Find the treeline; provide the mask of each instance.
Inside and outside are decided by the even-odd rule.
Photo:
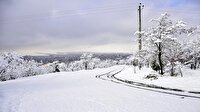
[[[71,53],[55,54],[50,54],[42,56],[23,56],[24,59],[29,60],[34,60],[39,63],[41,62],[45,64],[54,62],[55,61],[63,62],[65,63],[69,63],[75,61],[80,60],[80,58],[83,53],[79,52],[81,53],[78,52],[76,53]],[[95,57],[96,57],[102,60],[106,60],[108,59],[115,60],[123,58],[125,58],[131,54],[127,53],[92,53],[94,58]]]
[[[3,81],[15,79],[22,77],[34,76],[37,75],[50,73],[64,71],[66,72],[71,71],[84,70],[82,69],[89,70],[97,68],[102,68],[109,67],[115,65],[124,64],[128,64],[129,61],[128,58],[125,58],[122,56],[115,59],[106,59],[102,60],[91,53],[83,53],[77,60],[73,61],[67,61],[67,64],[66,61],[54,61],[50,63],[47,63],[45,64],[41,62],[43,61],[37,62],[35,60],[24,58],[24,57],[19,55],[16,53],[11,53],[3,52],[5,53],[0,53],[0,81]]]

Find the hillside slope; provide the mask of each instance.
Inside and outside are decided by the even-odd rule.
[[[98,69],[85,71],[85,70],[74,72],[66,72],[56,73],[38,76],[25,78],[9,81],[4,82],[0,82],[0,112],[200,112],[200,99],[190,98],[182,98],[178,96],[160,93],[139,89],[126,86],[118,84],[108,81],[101,80],[95,77],[96,75],[103,74],[116,69],[119,69],[123,66],[116,66],[108,68],[102,69]]]

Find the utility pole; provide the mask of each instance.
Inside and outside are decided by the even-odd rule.
[[[141,29],[142,24],[141,26],[142,19],[141,16],[141,12],[144,6],[145,5],[143,5],[140,3],[139,2],[138,10],[139,24],[139,36],[138,34],[139,38],[138,36],[139,51],[139,58],[141,58],[140,53],[140,52],[142,49],[142,36],[141,31],[142,27]],[[140,59],[138,62],[138,66],[141,71],[142,66],[141,61],[140,63]]]
[[[145,6],[140,3],[139,4],[138,10],[139,20],[139,35],[138,39],[139,47],[139,51],[142,50],[142,41],[141,28],[141,21],[142,23],[141,19],[142,20],[141,15],[141,11],[143,8]]]

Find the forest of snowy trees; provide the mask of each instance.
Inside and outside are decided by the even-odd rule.
[[[15,53],[11,53],[5,52],[0,53],[0,81],[4,81],[18,78],[56,72],[57,71],[66,71],[89,70],[97,68],[104,68],[109,67],[115,65],[124,65],[124,64],[128,65],[139,66],[138,65],[150,67],[154,70],[159,72],[162,75],[168,72],[172,76],[182,75],[181,70],[182,66],[187,66],[194,70],[200,68],[200,26],[197,26],[188,28],[185,22],[181,21],[173,22],[170,18],[169,14],[165,13],[166,14],[162,14],[160,18],[152,20],[153,24],[152,26],[144,31],[135,33],[136,35],[141,33],[143,37],[143,49],[136,53],[125,58],[109,59],[105,59],[103,60],[97,57],[95,57],[93,53],[83,53],[77,60],[69,62],[69,63],[57,61],[50,63],[45,64],[41,62],[40,63],[33,60],[28,60],[21,56]]]

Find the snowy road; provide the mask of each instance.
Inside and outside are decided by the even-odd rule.
[[[98,78],[104,80],[113,82],[119,84],[126,86],[127,86],[140,89],[156,92],[167,94],[173,95],[180,96],[183,98],[187,97],[191,98],[195,98],[200,99],[200,93],[198,92],[186,91],[184,90],[171,88],[167,87],[159,86],[152,84],[148,84],[140,82],[130,81],[126,79],[122,79],[115,75],[122,75],[120,74],[124,72],[124,69],[127,69],[127,67],[122,67],[121,69],[117,69],[104,74],[97,75],[96,78]]]
[[[180,96],[178,96],[145,90],[126,86],[108,81],[100,80],[94,76],[104,74],[114,72],[114,70],[119,70],[123,68],[123,66],[116,66],[111,68],[90,70],[89,71],[65,72],[53,74],[37,76],[10,81],[4,82],[0,82],[0,112],[200,112],[200,99],[187,97],[183,98]]]

